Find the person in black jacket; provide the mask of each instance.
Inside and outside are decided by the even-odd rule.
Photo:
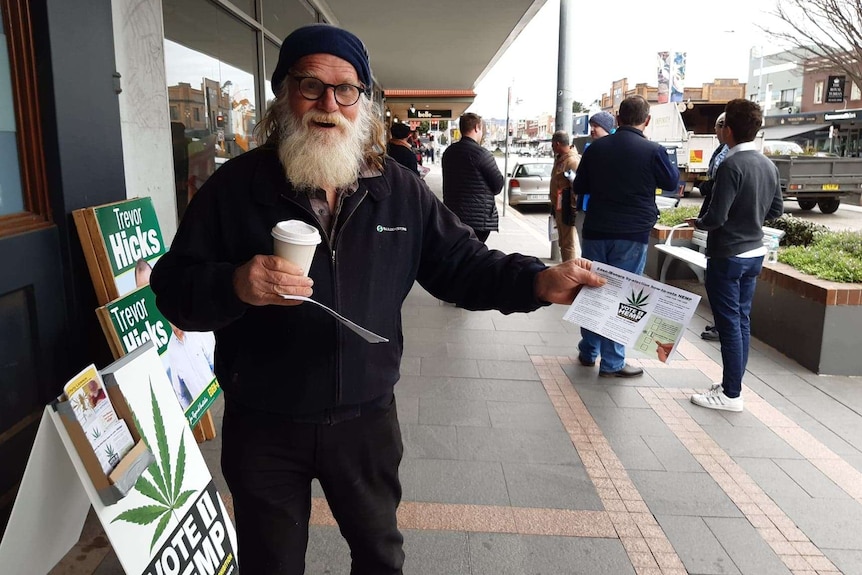
[[[618,127],[614,134],[595,140],[584,152],[573,183],[573,191],[580,196],[590,195],[583,226],[582,253],[584,258],[603,263],[640,275],[645,265],[650,232],[657,220],[658,212],[655,202],[655,189],[676,189],[680,173],[670,162],[665,148],[659,144],[648,140],[642,132],[650,120],[650,104],[641,96],[629,96],[621,102],[617,119]],[[637,377],[643,375],[643,369],[626,363],[624,346],[587,329],[581,328],[582,338],[579,344],[579,362],[585,366],[593,366],[600,355],[599,377]]]
[[[490,250],[437,199],[424,182],[383,155],[381,114],[369,96],[372,78],[365,46],[351,33],[325,23],[299,27],[284,40],[271,84],[277,97],[257,129],[262,146],[230,160],[209,178],[189,205],[169,251],[155,265],[150,282],[159,308],[174,325],[188,331],[215,331],[215,372],[224,391],[225,411],[222,428],[222,469],[233,499],[237,529],[239,566],[244,574],[303,574],[311,508],[311,482],[318,479],[333,515],[351,550],[351,573],[401,574],[404,560],[403,540],[395,518],[402,491],[398,474],[403,448],[393,389],[399,378],[403,346],[401,306],[416,281],[434,296],[472,310],[497,309],[505,313],[533,311],[548,302],[569,304],[581,285],[601,285],[605,281],[589,271],[590,261],[574,260],[547,269],[537,258]],[[314,227],[322,238],[308,270],[273,255],[272,227],[278,222],[295,219]],[[308,296],[389,340],[370,344],[315,306],[281,296]]]
[[[495,195],[500,193],[504,184],[504,178],[498,167],[492,154],[480,144],[483,134],[482,118],[474,113],[466,113],[460,117],[459,126],[462,136],[460,140],[447,148],[442,157],[443,187],[443,202],[451,210],[467,225],[473,229],[476,235],[482,242],[486,241],[492,231],[497,231],[499,223],[495,200]]]
[[[418,174],[418,166],[416,156],[412,148],[406,139],[410,134],[410,129],[408,125],[399,122],[393,124],[390,128],[391,139],[387,145],[387,154],[393,158],[397,162]]]

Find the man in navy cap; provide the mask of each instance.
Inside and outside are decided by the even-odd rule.
[[[353,574],[400,574],[405,560],[395,514],[402,494],[398,471],[403,449],[393,390],[398,378],[402,351],[401,306],[416,280],[433,295],[467,309],[497,309],[505,313],[531,311],[550,302],[569,304],[581,285],[600,285],[604,281],[589,271],[589,262],[577,259],[548,269],[536,258],[490,250],[437,199],[419,178],[384,155],[382,115],[368,96],[373,82],[366,48],[356,36],[335,26],[317,24],[300,28],[285,38],[271,83],[277,98],[258,127],[264,145],[229,161],[212,175],[190,203],[170,249],[156,264],[150,281],[160,309],[176,326],[188,331],[214,331],[216,339],[215,370],[225,394],[221,465],[233,498],[242,572],[254,574],[303,574],[311,506],[311,481],[318,479],[336,522],[350,547]],[[300,220],[317,229],[322,239],[307,270],[273,254],[272,228],[283,220]],[[389,340],[370,344],[315,306],[281,296],[309,296]]]

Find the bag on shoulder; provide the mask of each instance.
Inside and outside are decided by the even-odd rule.
[[[573,204],[572,197],[572,190],[570,186],[562,190],[561,195],[561,214],[563,223],[568,226],[575,226],[576,211],[577,211]]]

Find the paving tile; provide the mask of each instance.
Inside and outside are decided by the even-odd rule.
[[[658,415],[651,409],[643,409],[595,407],[590,409],[590,413],[605,435],[609,437],[613,435],[632,435],[671,436],[672,433]]]
[[[402,426],[405,424],[417,424],[419,420],[419,398],[415,396],[406,396],[396,391],[396,397],[397,413],[399,422]]]
[[[445,425],[490,427],[491,421],[488,412],[487,402],[479,400],[451,400],[431,398],[419,398],[419,423],[423,425]]]
[[[511,505],[518,507],[588,510],[603,510],[604,508],[593,484],[582,466],[564,465],[527,464],[508,462],[502,464],[506,484]]]
[[[306,553],[306,573],[349,573],[351,562],[349,547],[337,527],[312,526],[309,530],[309,540]]]
[[[447,348],[445,342],[433,342],[411,341],[405,340],[404,345],[403,357],[417,358],[438,357],[447,355]]]
[[[535,320],[524,314],[513,314],[506,316],[501,316],[494,318],[493,323],[494,329],[501,331],[516,331],[552,333],[566,333],[566,328],[563,324],[564,322],[550,318]]]
[[[735,427],[722,425],[718,426],[704,425],[703,428],[714,441],[731,457],[749,457],[799,459],[804,458],[774,432],[766,427]]]
[[[471,575],[521,575],[528,574],[555,575],[564,573],[568,575],[634,575],[635,572],[621,543],[614,539],[579,538],[521,535],[469,533]],[[438,575],[447,572],[438,570]]]
[[[526,350],[524,345],[495,343],[455,342],[449,342],[444,345],[444,349],[442,355],[452,358],[463,358],[481,360],[495,360],[518,361],[530,362],[530,358]]]
[[[403,500],[410,501],[505,506],[510,504],[502,467],[498,462],[415,459],[404,459],[399,472],[403,490]]]
[[[643,437],[636,435],[613,435],[608,437],[615,453],[626,469],[631,470],[635,469],[665,471],[665,468],[660,461],[647,445]]]
[[[421,375],[426,376],[478,377],[480,376],[478,365],[476,360],[453,358],[442,361],[438,358],[421,358]]]
[[[774,552],[770,545],[757,536],[757,532],[746,519],[705,517],[704,521],[739,570],[744,575],[788,575],[790,571]]]
[[[555,408],[547,400],[540,403],[486,401],[492,427],[499,428],[563,430],[563,428]]]
[[[465,460],[555,464],[570,465],[580,464],[580,460],[568,434],[564,432],[504,429],[475,427],[458,427],[458,441],[459,459]]]
[[[588,407],[618,407],[612,398],[607,388],[592,384],[588,384],[576,383],[574,386],[583,403]]]
[[[444,573],[455,575],[471,575],[468,539],[467,533],[446,531],[403,530],[405,559],[404,571],[413,575],[437,575]],[[350,569],[338,572],[347,573]],[[316,571],[307,571],[311,573],[321,573]]]
[[[829,558],[840,571],[843,575],[862,575],[862,550],[830,549],[825,549],[821,548],[821,550],[827,558]]]
[[[764,492],[781,507],[785,501],[801,499],[810,500],[811,496],[778,465],[772,459],[745,457],[739,457],[734,459]]]
[[[774,463],[778,466],[806,491],[810,497],[838,499],[849,498],[848,494],[807,460],[797,460],[775,459]]]
[[[691,573],[704,574],[739,574],[740,572],[704,522],[701,517],[679,516],[657,514],[656,518],[682,561],[686,569]]]
[[[855,501],[823,499],[809,499],[782,502],[781,508],[808,538],[821,549],[826,548],[852,550],[862,550],[862,537],[860,537],[860,526],[862,526],[862,505]]]
[[[702,373],[699,369],[669,369],[655,370],[655,377],[661,387],[666,388],[683,388],[706,389],[714,382]],[[673,368],[673,361],[668,365]]]
[[[691,454],[688,450],[676,437],[663,435],[659,436],[645,435],[641,437],[648,448],[655,456],[664,469],[668,471],[687,472],[698,472],[702,471],[702,466]]]
[[[402,440],[404,445],[404,458],[441,459],[458,459],[457,434],[455,426],[405,424],[401,421]]]
[[[649,407],[640,392],[636,389],[627,387],[609,386],[606,391],[613,401],[616,407],[625,408],[645,408]]]
[[[740,511],[707,473],[687,473],[632,470],[629,474],[650,510],[656,515],[679,515],[733,517],[741,516]]]
[[[417,358],[403,357],[400,366],[400,372],[402,376],[409,375],[420,375],[421,369],[421,359]]]
[[[519,380],[540,380],[534,367],[530,361],[523,361],[477,360],[477,364],[480,376],[484,378],[489,378]]]

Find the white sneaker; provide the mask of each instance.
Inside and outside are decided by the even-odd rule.
[[[743,397],[731,398],[725,395],[721,384],[716,383],[711,386],[709,390],[704,393],[692,395],[690,399],[693,404],[710,409],[738,412],[743,411]]]

